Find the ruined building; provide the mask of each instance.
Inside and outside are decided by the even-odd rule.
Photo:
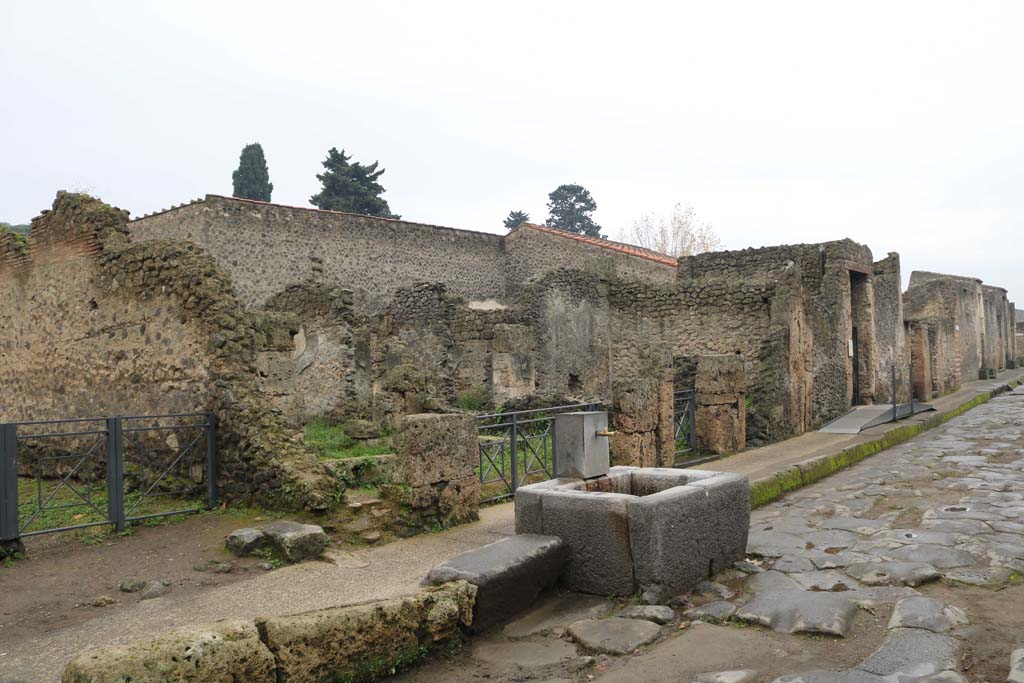
[[[501,235],[215,196],[134,220],[85,196],[61,194],[50,211],[34,221],[28,249],[8,239],[0,245],[0,291],[14,306],[1,310],[0,380],[26,401],[0,409],[0,421],[110,412],[195,409],[211,405],[238,406],[274,436],[312,416],[363,417],[386,423],[399,414],[445,409],[467,397],[501,407],[537,397],[600,399],[625,416],[612,446],[622,464],[665,464],[672,447],[672,392],[704,381],[700,406],[711,418],[732,411],[734,427],[750,446],[770,442],[817,428],[857,404],[909,400],[911,361],[918,398],[952,390],[984,369],[999,370],[1015,359],[1013,316],[1005,291],[973,280],[915,273],[906,296],[901,293],[899,255],[875,261],[869,249],[850,240],[711,253],[680,259],[625,244],[585,237],[527,224]],[[289,441],[285,467],[266,473],[259,456],[236,485],[252,488],[254,476],[301,482],[297,489],[314,495],[318,474],[299,444]],[[226,414],[241,447],[257,434]]]

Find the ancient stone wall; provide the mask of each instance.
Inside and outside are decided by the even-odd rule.
[[[634,246],[557,232],[545,227],[524,225],[508,234],[504,241],[507,255],[506,275],[511,295],[517,293],[521,287],[540,278],[549,273],[560,270],[573,270],[586,272],[608,279],[629,279],[664,285],[671,284],[675,278],[676,259]]]
[[[745,401],[747,386],[744,360],[736,354],[713,356],[702,356],[699,360],[695,383],[696,395],[695,429],[698,447],[702,451],[728,455],[744,450],[746,434],[746,414]]]
[[[327,507],[334,487],[313,455],[294,442],[281,414],[273,409],[255,384],[258,328],[236,300],[229,280],[200,248],[186,242],[155,241],[144,244],[131,244],[126,231],[127,214],[84,195],[59,193],[52,209],[34,220],[29,249],[0,261],[0,295],[7,304],[0,311],[0,328],[6,332],[0,346],[0,385],[4,386],[0,421],[213,411],[219,420],[218,445],[221,454],[220,483],[224,496],[282,506]]]
[[[245,306],[260,306],[289,286],[301,284],[352,289],[359,311],[380,311],[400,288],[418,280],[444,283],[452,293],[471,299],[501,298],[505,293],[503,236],[345,213],[299,208],[210,195],[202,201],[133,221],[129,226],[135,240],[168,239],[187,239],[203,247],[228,271]]]

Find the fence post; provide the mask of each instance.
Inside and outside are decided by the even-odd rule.
[[[18,506],[17,431],[17,425],[0,423],[0,541],[15,541],[20,537]]]
[[[123,426],[121,417],[108,417],[106,421],[107,440],[106,444],[107,470],[108,517],[117,532],[123,531],[125,527],[124,472],[123,443]]]
[[[216,504],[218,497],[218,464],[216,439],[217,433],[217,419],[215,414],[211,412],[208,415],[208,420],[206,428],[207,450],[206,462],[207,484],[207,509],[212,509]]]
[[[688,431],[688,442],[689,448],[692,454],[696,455],[697,451],[695,420],[696,396],[695,388],[690,394],[687,411]]]
[[[553,414],[550,420],[550,428],[549,432],[551,459],[551,478],[557,478],[558,474],[557,457],[557,453],[555,449],[555,444],[557,443],[556,434],[556,426],[557,422]],[[593,410],[593,406],[589,406],[589,410]]]
[[[898,420],[897,407],[898,407],[897,400],[896,370],[896,366],[894,362],[891,369],[891,374],[892,378],[891,382],[893,415],[892,420],[894,422]]]
[[[519,485],[518,471],[517,428],[517,416],[513,412],[511,422],[510,445],[512,492],[514,494]]]

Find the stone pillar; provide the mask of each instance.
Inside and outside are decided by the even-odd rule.
[[[393,439],[396,458],[396,480],[403,484],[388,487],[391,497],[399,496],[416,522],[428,526],[435,524],[451,525],[478,519],[480,484],[476,472],[479,456],[476,422],[472,416],[459,414],[416,414],[403,417],[398,421]]]
[[[745,448],[746,419],[746,379],[743,358],[737,354],[700,356],[696,376],[696,436],[699,449],[723,455],[735,453]]]
[[[656,379],[642,378],[641,379],[619,380],[613,384],[612,391],[611,430],[615,432],[610,438],[610,453],[612,465],[643,467],[658,466],[659,383]]]
[[[534,338],[532,331],[526,325],[508,324],[496,324],[494,327],[491,363],[492,368],[491,379],[494,403],[500,405],[511,399],[516,399],[532,395],[537,387],[533,360]]]
[[[912,380],[915,399],[925,402],[931,398],[933,385],[931,361],[932,353],[929,338],[929,329],[927,323],[916,321],[911,322],[910,337],[911,365]]]

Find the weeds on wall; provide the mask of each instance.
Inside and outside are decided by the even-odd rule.
[[[306,443],[317,449],[323,458],[330,459],[345,459],[388,454],[393,452],[390,437],[384,433],[377,439],[362,441],[354,439],[346,434],[342,426],[335,424],[323,419],[314,419],[306,424],[304,434]]]

